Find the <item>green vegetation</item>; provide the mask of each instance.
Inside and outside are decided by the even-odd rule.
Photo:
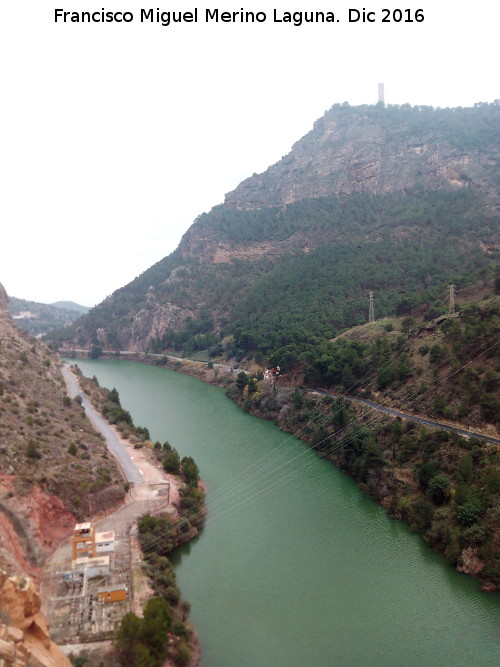
[[[16,325],[23,330],[34,336],[54,330],[76,320],[90,309],[73,304],[80,311],[67,307],[69,303],[61,303],[61,306],[51,305],[30,301],[13,297],[9,297],[9,305],[11,315],[16,318]],[[28,317],[24,314],[30,313]],[[20,317],[23,312],[24,316]]]
[[[175,474],[180,474],[180,459],[178,453],[174,450],[175,451],[168,452],[162,460],[162,464],[165,470],[170,473]]]
[[[346,104],[332,106],[291,153],[265,172],[246,181],[228,198],[229,205],[219,205],[197,218],[178,249],[119,290],[77,322],[53,335],[53,340],[88,347],[94,356],[104,349],[128,349],[133,323],[144,319],[150,352],[163,353],[172,350],[187,356],[202,352],[210,359],[223,356],[281,365],[289,370],[303,363],[302,356],[307,353],[313,360],[321,355],[313,350],[349,327],[365,323],[368,315],[368,291],[374,291],[376,316],[407,316],[401,332],[409,337],[415,321],[423,316],[428,322],[446,311],[442,293],[451,281],[461,288],[476,282],[491,280],[498,255],[495,240],[499,224],[490,200],[498,181],[494,173],[500,104],[478,104],[474,108],[436,109],[428,106],[392,105],[363,105],[352,107]],[[373,174],[351,177],[347,189],[361,190],[339,195],[335,179],[344,179],[352,166],[339,166],[334,158],[351,143],[373,136],[377,145],[383,137],[381,152],[372,146],[359,154],[359,165],[386,162],[390,153],[414,162],[415,172],[404,190],[385,173],[384,194],[367,194]],[[175,309],[177,322],[152,339],[144,314],[167,303]],[[283,206],[283,188],[307,192],[302,200]],[[498,407],[490,397],[485,397],[483,412],[489,415]],[[444,176],[459,159],[463,155],[463,165],[454,176]],[[449,163],[435,165],[430,155],[448,155]],[[327,177],[316,168],[322,156],[325,160]],[[250,210],[240,210],[235,201],[244,204],[252,205]],[[389,385],[397,374],[405,368],[390,371]],[[216,262],[213,254],[221,247],[223,252]],[[313,191],[327,194],[310,198]]]
[[[285,430],[297,433],[314,447],[319,455],[330,458],[357,479],[362,490],[374,496],[391,514],[404,519],[435,548],[443,552],[454,565],[465,567],[465,552],[472,554],[483,565],[478,577],[495,586],[500,585],[500,566],[495,545],[495,533],[499,518],[500,473],[498,448],[478,440],[467,440],[443,431],[432,432],[398,420],[386,424],[373,414],[365,415],[361,424],[355,422],[355,408],[352,404],[309,396],[299,389],[278,391],[262,384],[260,376],[241,372],[226,392],[246,410],[276,421]],[[420,406],[419,411],[458,419],[467,417],[467,424],[498,420],[500,306],[496,298],[486,295],[483,301],[465,306],[458,317],[447,318],[431,328],[437,342],[422,345],[422,336],[428,335],[415,318],[410,322],[405,318],[404,336],[383,327],[371,335],[371,343],[343,338],[308,346],[298,357],[303,368],[305,381],[312,386],[329,386],[341,391],[364,389],[364,395],[376,388],[399,398],[403,407],[407,398],[413,408]]]
[[[294,433],[311,444],[320,456],[329,458],[357,480],[361,489],[379,501],[391,515],[404,519],[416,531],[421,532],[432,547],[443,552],[453,565],[467,568],[467,559],[473,556],[480,564],[479,571],[471,572],[492,586],[500,586],[500,566],[496,544],[500,502],[500,459],[498,447],[474,438],[468,440],[449,432],[428,430],[413,423],[394,420],[350,402],[307,394],[303,388],[277,389],[263,383],[262,377],[241,371],[226,393],[246,411],[276,421],[282,429]],[[465,305],[457,316],[447,317],[427,330],[421,322],[401,318],[407,325],[404,335],[399,334],[397,322],[393,329],[364,327],[351,332],[353,336],[365,332],[364,342],[346,337],[309,346],[299,355],[305,382],[310,386],[332,387],[336,391],[367,396],[376,389],[383,394],[376,399],[384,403],[384,395],[398,400],[400,408],[408,405],[419,413],[467,420],[467,425],[498,421],[498,390],[500,386],[500,304],[497,297],[486,294],[481,302]],[[423,344],[431,332],[433,342]]]
[[[205,496],[203,491],[199,486],[200,479],[198,466],[191,457],[183,457],[181,461],[177,450],[167,441],[163,443],[155,442],[153,449],[157,459],[162,463],[164,469],[171,474],[180,475],[185,484],[180,490],[180,501],[178,509],[179,515],[183,521],[181,523],[183,532],[189,531],[193,532],[193,528],[198,528],[202,525],[204,517],[203,509]],[[169,533],[165,528],[165,534]],[[178,531],[178,526],[174,529]]]
[[[454,566],[462,564],[465,551],[470,550],[483,565],[478,578],[500,587],[500,562],[495,543],[500,513],[500,454],[496,446],[477,439],[466,439],[446,431],[432,430],[357,407],[343,399],[314,396],[298,388],[274,390],[254,378],[256,386],[253,392],[249,391],[250,375],[241,374],[227,390],[228,395],[245,409],[259,416],[275,420],[282,429],[296,434],[311,445],[320,456],[330,459],[357,480],[361,490],[373,496],[393,516],[404,519],[416,531],[422,534],[432,547],[442,552]]]
[[[164,443],[156,442],[152,450],[168,471],[181,476],[185,484],[180,490],[177,519],[167,515],[153,516],[146,513],[137,520],[140,544],[144,555],[144,567],[155,595],[146,605],[142,619],[131,613],[124,615],[115,640],[115,648],[121,664],[127,667],[155,667],[164,663],[167,658],[172,659],[180,667],[189,664],[193,646],[193,635],[186,623],[190,605],[181,599],[180,592],[176,585],[175,570],[168,557],[173,548],[197,534],[197,530],[202,524],[204,516],[204,492],[198,488],[199,476],[198,468],[192,457],[184,457],[181,462],[177,452],[168,441]],[[119,401],[118,392],[114,388],[110,393],[115,403]]]
[[[485,256],[477,241],[491,233],[496,224],[495,220],[477,212],[478,196],[471,190],[455,191],[426,191],[378,196],[356,194],[303,201],[289,206],[284,210],[240,211],[218,207],[194,224],[202,226],[214,225],[217,235],[231,239],[240,232],[253,240],[275,240],[275,225],[286,234],[313,235],[312,248],[306,255],[292,249],[271,261],[265,258],[250,262],[238,260],[225,264],[200,263],[174,253],[94,309],[80,323],[77,344],[90,340],[94,354],[98,352],[97,330],[107,330],[106,347],[120,348],[120,332],[126,329],[132,313],[139,308],[149,285],[156,282],[155,293],[160,302],[170,302],[181,308],[192,308],[193,297],[204,305],[178,330],[169,330],[160,338],[151,340],[150,351],[158,353],[171,348],[188,356],[199,350],[208,350],[209,355],[250,356],[278,359],[283,367],[292,367],[306,349],[332,337],[342,329],[366,322],[368,308],[367,291],[374,290],[377,317],[399,314],[408,316],[403,332],[408,334],[413,321],[412,314],[428,310],[429,318],[446,311],[442,293],[450,280],[462,287],[490,275],[495,257]],[[224,336],[232,336],[232,342],[224,348],[221,343]],[[76,336],[68,327],[60,336]],[[174,271],[177,280],[164,281]]]
[[[147,428],[134,425],[133,420],[129,412],[123,409],[121,405],[118,391],[114,387],[111,391],[101,387],[92,380],[87,380],[87,387],[89,382],[94,383],[94,389],[93,394],[94,398],[98,397],[99,407],[101,412],[111,424],[117,425],[120,430],[134,436],[140,443],[150,439],[149,432]]]
[[[160,667],[166,659],[168,654],[167,640],[167,633],[171,630],[172,622],[172,615],[168,604],[160,598],[151,598],[145,606],[142,619],[132,612],[127,613],[122,619],[115,641],[115,646],[120,664],[126,667]]]
[[[467,245],[459,248],[454,239],[463,232],[472,233],[471,227],[477,222],[473,212],[474,197],[466,192],[454,193],[427,192],[406,196],[388,195],[383,198],[354,195],[348,199],[362,200],[375,219],[366,230],[368,238],[376,229],[378,240],[366,240],[364,234],[347,242],[326,243],[304,255],[285,255],[257,277],[231,311],[230,319],[233,324],[226,330],[234,336],[233,346],[229,351],[238,357],[259,352],[272,359],[285,357],[285,363],[293,363],[305,345],[333,337],[339,330],[366,322],[368,313],[368,291],[374,290],[378,317],[408,313],[427,308],[439,299],[448,282],[452,280],[462,287],[487,271],[488,260],[477,246]],[[412,224],[412,241],[394,241],[397,230]],[[356,211],[352,217],[367,226],[367,213]],[[299,203],[301,207],[319,205],[323,200]],[[434,316],[446,311],[443,299]],[[349,231],[353,235],[353,225],[349,220]]]
[[[26,454],[27,458],[34,461],[42,458],[42,454],[39,449],[37,445],[31,438],[28,442],[26,449]]]

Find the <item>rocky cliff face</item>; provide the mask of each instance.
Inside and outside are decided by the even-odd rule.
[[[9,301],[7,293],[5,289],[0,282],[0,321],[4,322],[6,321],[10,321],[9,306]]]
[[[247,179],[225,197],[225,206],[242,210],[256,209],[272,206],[283,207],[291,203],[305,199],[360,192],[374,194],[407,190],[417,187],[426,189],[459,188],[471,185],[479,189],[490,190],[495,181],[494,167],[499,165],[498,147],[483,145],[482,140],[463,136],[473,110],[439,110],[431,112],[425,109],[369,107],[346,108],[336,105],[314,124],[313,130],[296,143],[289,154],[260,174]],[[457,126],[455,134],[446,132],[444,124],[451,121]],[[492,110],[492,121],[500,114]]]
[[[122,337],[127,340],[127,349],[131,351],[144,351],[148,349],[150,342],[156,338],[161,338],[166,330],[181,330],[186,322],[192,315],[192,311],[181,308],[169,302],[163,303],[159,299],[153,286],[149,286],[144,298],[144,306],[134,316],[132,320],[122,331]]]
[[[70,667],[71,663],[57,646],[50,639],[47,622],[41,611],[41,601],[32,580],[28,577],[22,576],[16,576],[8,577],[6,573],[0,570],[0,663],[13,667]]]

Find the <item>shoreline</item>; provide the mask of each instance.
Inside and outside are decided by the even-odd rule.
[[[433,543],[427,538],[425,530],[413,526],[411,521],[393,506],[390,496],[380,495],[377,490],[367,485],[342,464],[339,454],[326,456],[332,464],[355,479],[361,491],[371,496],[392,517],[403,521],[419,534],[433,550],[444,555],[448,564],[458,571],[469,575],[480,583],[482,592],[496,592],[500,590],[500,585],[487,574],[481,577],[482,565],[473,548],[463,548],[457,563],[446,555],[444,547]],[[115,359],[123,359],[168,368],[196,378],[206,383],[226,388],[235,381],[234,370],[226,364],[229,373],[222,370],[223,365],[219,363],[218,368],[208,369],[206,362],[176,358],[170,359],[168,355],[154,355],[146,353],[111,355],[102,354],[102,358]],[[263,412],[260,407],[244,405],[243,396],[236,395],[234,391],[229,393],[228,398],[234,402],[242,409],[260,418],[272,421],[283,431],[295,435],[297,431],[278,420],[278,413]],[[389,483],[396,487],[402,482],[397,475],[392,475],[389,468],[385,472]],[[325,397],[305,389],[308,399],[314,400],[318,407]],[[431,433],[440,430],[440,424],[424,426]],[[304,442],[315,450],[315,445],[311,438],[307,439],[300,437]],[[296,387],[279,387],[283,391],[287,391],[291,395]],[[487,434],[471,433],[471,437],[488,438]],[[443,434],[450,431],[450,425],[444,425]],[[336,400],[329,395],[329,400]],[[237,368],[236,373],[242,369]],[[393,422],[398,418],[393,417]]]
[[[111,508],[107,512],[93,515],[90,519],[100,530],[121,530],[127,543],[130,556],[130,580],[132,595],[128,605],[131,611],[140,617],[148,600],[155,595],[150,578],[144,571],[145,555],[141,549],[137,523],[137,519],[144,514],[155,516],[166,514],[179,519],[178,507],[181,500],[180,489],[182,482],[179,476],[166,472],[147,446],[135,447],[118,429],[114,424],[109,423],[92,402],[82,386],[79,377],[66,362],[61,362],[62,372],[71,399],[80,395],[85,412],[94,429],[103,435],[109,452],[116,462],[125,483],[130,484],[121,503]],[[84,650],[93,645],[99,654],[101,648],[105,652],[113,648],[113,640],[106,637],[103,641],[58,643],[62,650],[68,655],[77,648]],[[189,667],[197,667],[200,661],[201,649],[199,639],[190,622],[185,621],[192,634],[189,643],[191,654]],[[44,567],[44,572],[52,562],[63,561],[69,546],[69,539],[65,539],[51,556]],[[176,544],[174,549],[189,541],[199,533],[197,528],[195,533],[190,531]],[[43,590],[42,601],[47,613],[51,595]],[[173,657],[168,657],[163,667],[175,667],[176,663]],[[140,477],[134,473],[132,466],[140,473]],[[123,466],[124,454],[128,462]]]

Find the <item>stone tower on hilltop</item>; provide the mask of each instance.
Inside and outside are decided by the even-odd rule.
[[[384,83],[378,83],[378,102],[384,104],[385,102],[385,96],[384,87]]]

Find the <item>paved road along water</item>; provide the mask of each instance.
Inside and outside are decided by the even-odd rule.
[[[202,667],[454,667],[499,665],[499,595],[480,593],[477,581],[456,572],[402,523],[388,518],[382,509],[359,492],[354,482],[327,462],[319,459],[305,444],[279,431],[274,425],[243,413],[218,389],[172,371],[124,361],[77,360],[85,375],[96,375],[101,385],[118,388],[123,406],[131,412],[136,424],[149,427],[153,440],[170,441],[182,455],[193,455],[206,482],[209,516],[200,539],[180,549],[176,555],[178,584],[192,607],[191,619],[202,642]]]

